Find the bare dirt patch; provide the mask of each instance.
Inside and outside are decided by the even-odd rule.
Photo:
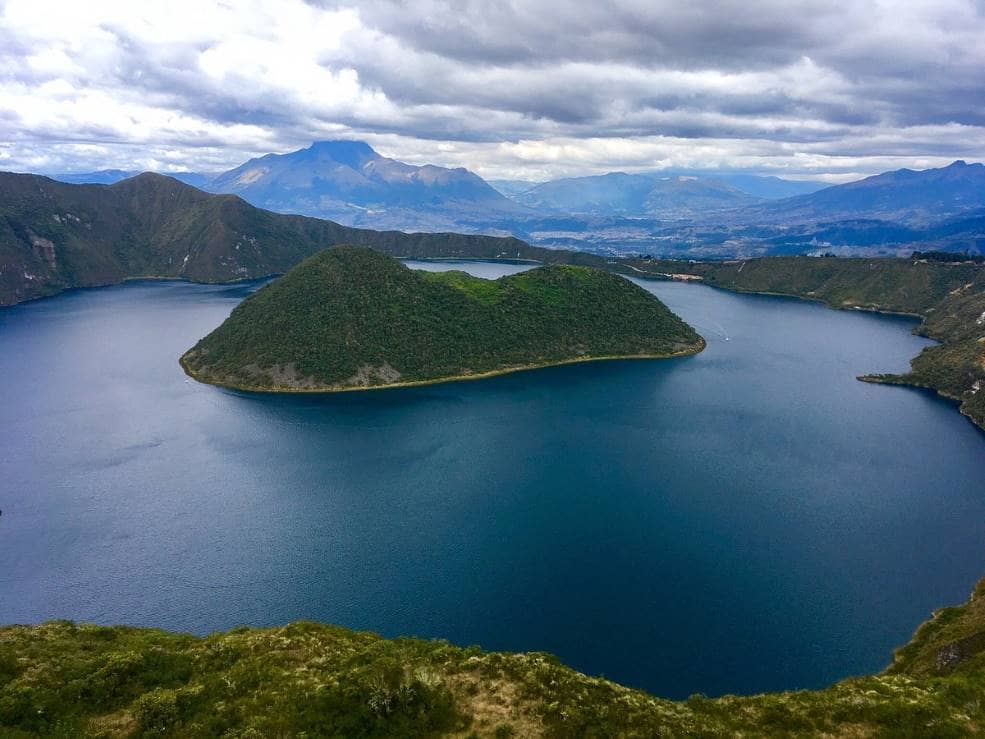
[[[278,388],[301,389],[314,389],[319,386],[312,376],[301,376],[295,362],[276,364],[265,368],[261,368],[255,364],[246,365],[240,370],[254,380],[266,379],[271,387]]]
[[[345,386],[366,387],[383,384],[391,384],[400,380],[402,376],[401,372],[394,368],[388,362],[384,362],[380,365],[376,366],[367,364],[360,367],[354,375],[346,379],[341,385]]]
[[[533,738],[545,736],[545,728],[536,713],[534,704],[519,697],[517,687],[514,683],[500,679],[494,680],[482,679],[462,673],[446,680],[446,684],[455,696],[456,701],[474,720],[462,736],[475,733],[481,736],[494,736],[497,728],[506,725],[510,726],[515,737]]]

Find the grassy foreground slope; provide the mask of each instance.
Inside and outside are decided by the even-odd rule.
[[[394,639],[307,622],[266,629],[240,628],[202,638],[148,629],[78,625],[68,622],[0,628],[0,735],[7,737],[337,737],[391,736],[706,737],[947,737],[980,736],[985,728],[985,580],[965,605],[943,609],[919,629],[883,674],[844,680],[827,689],[712,699],[696,696],[681,702],[665,700],[569,669],[545,653],[487,653],[438,641]]]
[[[166,176],[147,173],[110,185],[75,185],[58,182],[41,176],[0,172],[0,306],[53,294],[69,288],[112,284],[134,277],[179,278],[202,282],[221,282],[283,273],[306,257],[328,246],[343,243],[367,246],[388,254],[410,257],[519,258],[603,266],[606,261],[598,256],[534,248],[516,239],[442,233],[383,232],[345,227],[331,221],[274,213],[254,207],[236,196],[209,194]]]
[[[941,342],[938,346],[928,347],[912,361],[911,371],[900,375],[867,375],[860,378],[866,381],[927,387],[958,402],[962,413],[985,430],[985,265],[971,262],[953,262],[885,258],[865,259],[793,257],[773,257],[738,261],[691,263],[646,260],[630,262],[639,270],[664,275],[675,273],[698,275],[708,284],[731,290],[789,295],[821,301],[833,307],[905,313],[924,318],[915,332]]]
[[[221,325],[182,357],[182,364],[193,377],[211,383],[253,390],[304,391],[337,390],[439,381],[566,362],[615,357],[658,357],[694,353],[704,348],[703,340],[649,292],[612,273],[584,267],[553,264],[495,280],[478,279],[463,272],[434,273],[411,270],[396,259],[367,248],[342,246],[328,249],[310,258],[243,301]]]

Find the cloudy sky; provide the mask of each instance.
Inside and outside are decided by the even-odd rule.
[[[985,157],[985,0],[916,0],[911,2],[812,0],[637,0],[472,2],[373,0],[367,2],[155,0],[0,0],[0,169],[43,172],[82,171],[105,168],[214,171],[229,168],[256,154],[294,150],[318,138],[361,138],[383,153],[409,162],[468,167],[487,177],[537,179],[608,171],[668,168],[723,168],[838,181],[902,166],[920,168]]]

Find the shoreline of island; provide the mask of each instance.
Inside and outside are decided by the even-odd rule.
[[[692,347],[669,353],[640,354],[582,357],[525,365],[505,367],[478,373],[412,381],[360,386],[330,386],[310,388],[275,388],[242,384],[226,383],[203,378],[185,362],[185,355],[179,358],[179,363],[186,375],[200,383],[228,390],[258,394],[294,395],[299,394],[319,395],[372,391],[391,390],[479,380],[516,373],[584,363],[627,360],[659,360],[680,358],[697,355],[707,347],[707,342],[700,336],[700,341]]]

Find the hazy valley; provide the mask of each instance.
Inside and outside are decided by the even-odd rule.
[[[263,156],[222,174],[174,173],[179,180],[211,192],[237,194],[255,206],[278,212],[324,218],[351,226],[408,231],[456,231],[513,236],[536,245],[584,250],[620,256],[632,253],[703,258],[832,252],[846,256],[902,256],[924,248],[985,254],[985,165],[960,161],[939,170],[889,172],[854,182],[826,187],[821,183],[725,173],[614,173],[539,183],[516,181],[501,182],[502,193],[470,171],[432,166],[417,167],[383,157],[363,142],[327,140],[289,154]],[[68,182],[113,183],[135,174],[121,171],[105,171],[53,177]]]

